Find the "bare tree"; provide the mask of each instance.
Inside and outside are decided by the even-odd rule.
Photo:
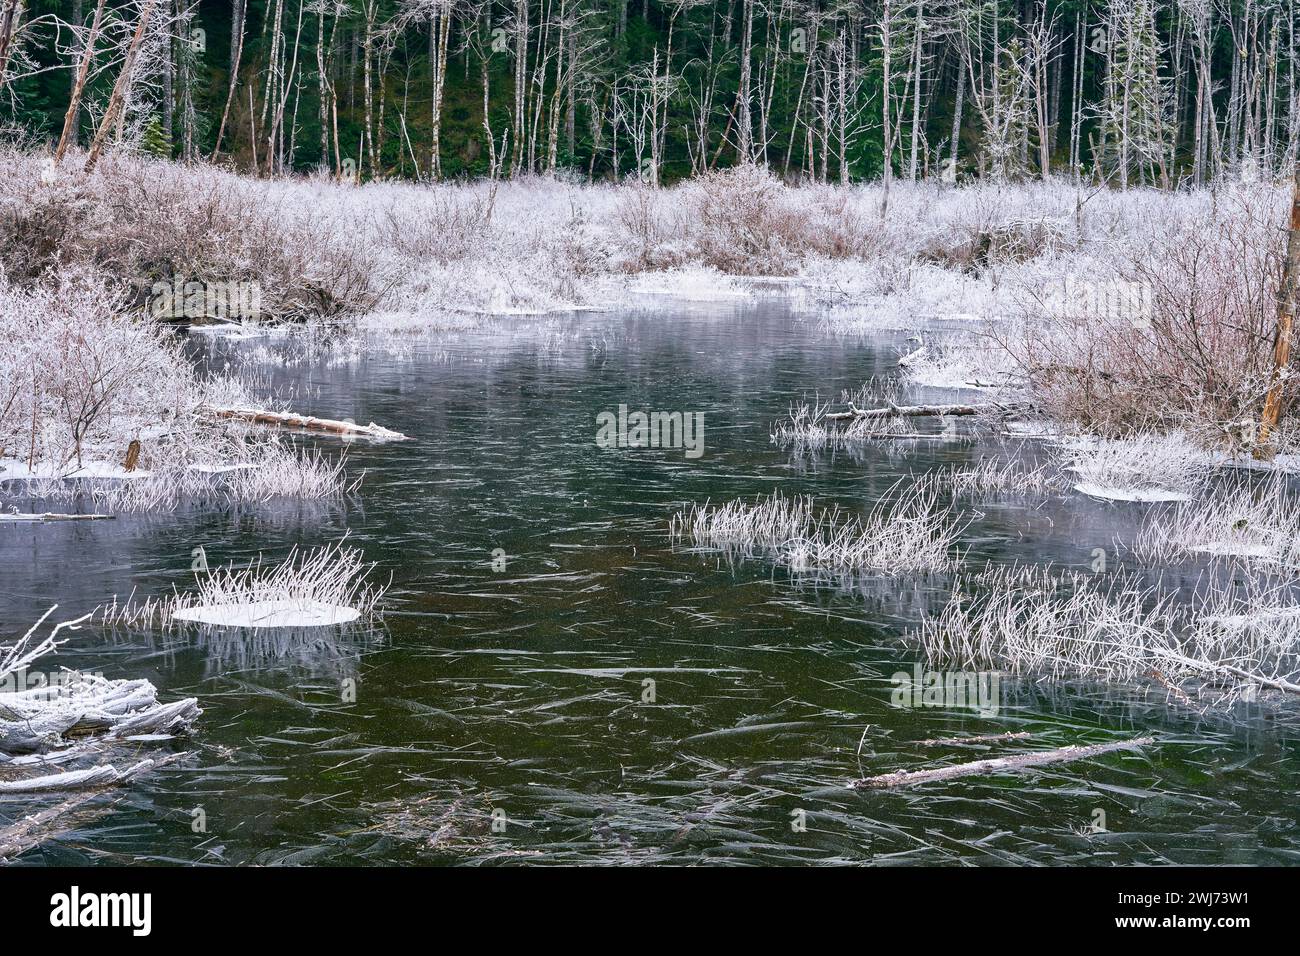
[[[89,32],[85,41],[61,135],[55,151],[55,162],[61,161],[69,145],[75,140],[80,111],[81,100],[94,55],[95,47],[99,39],[106,0],[98,0]]]
[[[157,0],[145,0],[145,4],[138,18],[137,26],[128,48],[126,56],[110,97],[105,114],[96,132],[86,161],[85,172],[89,173],[93,171],[101,155],[108,132],[117,122],[122,112],[124,103],[129,90],[136,61]]]

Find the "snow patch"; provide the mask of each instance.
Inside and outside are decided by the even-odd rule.
[[[1191,496],[1185,493],[1166,489],[1154,488],[1127,488],[1106,486],[1088,482],[1082,482],[1073,486],[1075,490],[1090,497],[1108,500],[1136,502],[1183,502],[1192,500]]]
[[[360,612],[354,608],[312,600],[269,600],[238,604],[201,605],[174,611],[172,619],[213,625],[246,628],[311,627],[337,625],[351,622],[360,618]]]
[[[26,461],[13,458],[0,459],[0,481],[31,479],[115,479],[126,480],[152,477],[153,472],[147,469],[139,468],[129,472],[120,464],[108,462],[93,462],[71,470],[67,470],[68,466],[61,467],[50,461],[37,462],[33,467],[29,467]]]

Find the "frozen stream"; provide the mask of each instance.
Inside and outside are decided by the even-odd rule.
[[[535,859],[546,862],[1285,863],[1296,861],[1300,767],[1295,727],[1284,712],[1219,723],[1171,712],[1159,696],[1004,683],[996,714],[949,707],[891,707],[891,674],[912,670],[916,654],[901,637],[921,613],[945,601],[945,579],[871,578],[850,589],[810,587],[759,561],[732,566],[668,541],[668,519],[684,504],[788,491],[861,511],[906,474],[1016,451],[1016,445],[933,440],[799,459],[769,442],[769,429],[801,395],[832,397],[874,375],[894,374],[904,335],[848,340],[826,337],[775,303],[580,316],[344,360],[306,359],[295,341],[195,344],[216,365],[256,347],[285,353],[288,364],[254,368],[304,412],[382,424],[414,437],[409,443],[347,445],[349,472],[367,472],[360,494],[340,504],[271,505],[0,529],[0,641],[18,636],[55,600],[69,617],[118,595],[186,589],[195,547],[214,565],[334,542],[344,533],[393,582],[382,629],[298,634],[230,631],[198,637],[81,629],[58,660],[110,676],[149,677],[166,697],[196,695],[205,711],[188,746],[195,754],[117,793],[118,802],[20,863],[476,863]],[[963,540],[967,562],[1049,561],[1086,570],[1095,549],[1131,532],[1145,506],[1062,498],[981,506]],[[844,787],[851,777],[1008,753],[976,745],[925,745],[922,740],[1027,730],[1041,747],[1159,734],[1161,747],[1002,777],[979,777],[896,792],[855,794]],[[619,408],[704,413],[703,456],[676,449],[607,450],[596,446],[596,415]],[[58,797],[0,797],[0,824]]]

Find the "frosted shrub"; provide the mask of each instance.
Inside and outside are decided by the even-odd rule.
[[[629,272],[666,269],[682,265],[687,259],[686,250],[678,240],[678,221],[673,209],[673,194],[638,183],[620,189],[615,208],[615,222],[620,243],[625,248],[624,265]]]
[[[58,470],[81,466],[91,452],[122,460],[133,431],[177,420],[193,407],[197,393],[196,382],[176,346],[163,338],[151,322],[119,315],[121,302],[102,277],[70,270],[48,284],[29,291],[13,287],[0,275],[0,355],[0,456],[48,465]]]
[[[768,169],[746,165],[723,171],[712,172],[681,188],[690,214],[685,226],[698,261],[726,273],[746,275],[783,275],[796,271],[803,254],[809,211]]]
[[[467,259],[479,250],[492,224],[495,192],[491,187],[448,185],[427,192],[424,203],[411,203],[408,197],[386,203],[378,214],[377,230],[381,239],[400,255],[419,261],[432,261],[442,264]]]
[[[92,178],[73,172],[75,156],[53,183],[42,182],[42,157],[0,153],[0,264],[14,281],[32,281],[48,270],[70,265],[93,266],[114,280],[136,305],[146,305],[155,283],[179,280],[202,282],[255,282],[261,290],[263,315],[276,321],[343,317],[369,311],[379,299],[387,280],[355,219],[332,204],[310,201],[305,187],[249,180],[211,168],[192,169],[121,154],[109,155]]]
[[[5,497],[70,503],[85,498],[104,511],[140,511],[175,508],[182,500],[259,502],[274,498],[319,499],[336,497],[356,487],[344,474],[344,462],[282,444],[261,430],[217,421],[207,407],[252,404],[245,386],[229,376],[200,381],[172,335],[152,320],[128,309],[114,286],[97,273],[67,269],[32,288],[15,287],[0,274],[0,437],[0,474],[10,477],[0,485]],[[132,472],[124,467],[137,440]]]
[[[1200,433],[1205,441],[1239,440],[1243,421],[1256,420],[1271,368],[1278,278],[1283,239],[1279,194],[1268,190],[1239,190],[1211,203],[1206,195],[1168,203],[1155,211],[1136,204],[1129,211],[1128,234],[1096,260],[1079,259],[1073,288],[1124,287],[1140,290],[1143,310],[1112,309],[1113,296],[1072,296],[1063,309],[1031,301],[1021,330],[1001,337],[1050,414],[1108,435],[1136,429],[1182,428]],[[1287,382],[1287,404],[1296,397],[1297,383]]]

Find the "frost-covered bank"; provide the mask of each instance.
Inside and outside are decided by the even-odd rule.
[[[212,427],[201,409],[249,403],[235,382],[198,382],[163,330],[144,321],[150,313],[176,318],[173,289],[252,288],[262,323],[324,322],[352,329],[441,332],[475,322],[475,316],[618,306],[647,291],[703,296],[752,294],[746,280],[776,278],[801,308],[842,333],[901,327],[916,330],[921,343],[902,368],[911,383],[1018,393],[1064,427],[1114,436],[1138,430],[1182,431],[1204,446],[1230,450],[1250,443],[1270,370],[1285,191],[1275,186],[1239,184],[1186,192],[1096,190],[1063,182],[953,187],[934,182],[893,187],[886,212],[879,186],[786,185],[765,169],[746,165],[659,190],[641,184],[579,185],[548,177],[438,184],[378,183],[358,186],[321,179],[262,179],[115,153],[87,177],[74,155],[58,166],[39,154],[0,153],[0,256],[10,350],[4,361],[0,431],[9,465],[24,461],[29,475],[68,473],[71,466],[124,460],[131,442],[139,439],[146,466],[161,442],[187,463],[216,467],[249,463],[222,442],[247,442],[248,430]],[[201,294],[183,310],[188,321],[211,319]]]
[[[122,298],[120,289],[101,272],[69,265],[37,281],[20,286],[0,273],[0,278],[0,438],[0,487],[6,512],[24,510],[31,499],[56,502],[87,498],[104,511],[129,511],[171,507],[182,500],[217,496],[249,501],[279,495],[317,498],[341,493],[347,484],[338,461],[304,452],[270,434],[219,419],[213,410],[251,402],[247,389],[232,377],[199,377],[173,336]]]

